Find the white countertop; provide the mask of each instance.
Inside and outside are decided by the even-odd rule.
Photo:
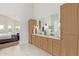
[[[45,35],[39,34],[31,34],[33,35],[40,36],[48,38],[57,39],[55,40],[60,40],[60,37],[52,36]]]

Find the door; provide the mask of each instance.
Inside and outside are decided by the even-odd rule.
[[[73,4],[69,3],[71,4],[65,4],[61,6],[61,55],[64,55],[73,56],[77,55],[77,25],[78,27],[77,15],[78,11],[77,13],[77,4]]]
[[[78,57],[79,55],[79,3],[78,5]]]
[[[61,20],[61,30],[62,34],[75,34],[76,36],[77,32],[77,15],[78,11],[77,13],[77,8],[76,4],[65,4],[61,6],[61,18],[60,16]]]
[[[29,41],[28,39],[29,43],[32,43],[32,35],[34,27],[35,24],[36,26],[36,20],[30,19],[28,22],[28,29]]]

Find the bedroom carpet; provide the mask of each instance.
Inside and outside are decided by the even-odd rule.
[[[38,48],[33,45],[29,44],[20,46],[19,43],[18,45],[9,47],[8,48],[0,49],[0,56],[51,56],[51,55],[44,51],[39,48]]]

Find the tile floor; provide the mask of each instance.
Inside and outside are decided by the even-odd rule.
[[[0,49],[0,56],[51,56],[51,55],[41,49],[36,47],[33,45],[29,44],[21,46],[18,44],[19,45],[8,47],[9,48]]]

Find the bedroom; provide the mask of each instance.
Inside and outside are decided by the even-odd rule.
[[[17,39],[13,40],[12,36],[13,37],[15,36],[20,33],[19,32],[20,27],[19,24],[19,20],[16,20],[4,15],[0,15],[0,44],[7,43],[12,41],[18,41],[18,39],[16,40]],[[17,37],[15,37],[15,38],[16,38]]]
[[[19,43],[17,42],[19,39],[19,31],[20,27],[19,24],[19,20],[16,20],[4,15],[0,15],[0,48],[5,48],[12,45],[12,44],[8,45],[6,43],[15,42]],[[15,44],[13,44],[13,45],[14,45]]]
[[[14,45],[15,43],[12,42],[16,42],[18,44],[19,43],[19,39],[20,25],[20,21],[17,16],[13,16],[12,11],[10,12],[9,10],[13,8],[10,8],[8,4],[2,3],[4,4],[0,4],[0,11],[1,9],[0,14],[0,48],[6,48],[6,47]],[[6,5],[7,5],[7,6],[6,7]],[[2,8],[2,6],[3,6],[3,7]],[[7,45],[7,43],[8,43],[8,44]],[[10,44],[9,45],[9,43],[10,43]]]

